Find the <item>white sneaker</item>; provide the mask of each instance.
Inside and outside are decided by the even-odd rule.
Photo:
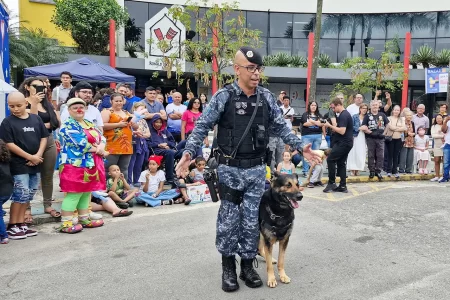
[[[439,181],[443,179],[443,177],[441,177],[437,180]]]
[[[439,179],[441,178],[435,177],[430,180],[431,182],[435,182],[441,180]]]
[[[102,214],[97,213],[93,212],[92,211],[89,215],[90,219],[93,220],[101,220],[103,218]]]

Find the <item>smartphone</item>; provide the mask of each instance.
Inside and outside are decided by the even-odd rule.
[[[130,116],[131,117],[128,117],[126,122],[129,122],[127,123],[132,122],[130,121],[134,118]]]
[[[36,92],[37,93],[44,92],[44,91],[46,87],[44,86],[35,86]]]

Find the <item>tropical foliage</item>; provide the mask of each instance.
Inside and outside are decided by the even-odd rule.
[[[73,39],[77,44],[80,53],[101,55],[107,53],[109,38],[109,20],[112,19],[116,21],[116,29],[124,26],[129,19],[128,13],[114,0],[54,0],[55,4],[55,12],[52,18],[52,22],[60,29],[70,32]]]
[[[28,29],[24,27],[15,27],[14,25],[9,27],[10,65],[13,73],[23,68],[62,62],[66,61],[66,57],[70,49],[59,45],[58,40],[48,36],[46,32],[41,29]]]
[[[365,93],[376,90],[383,89],[393,91],[402,88],[402,82],[406,75],[403,71],[403,63],[399,60],[400,55],[396,40],[386,43],[386,47],[379,59],[367,57],[368,58],[359,57],[346,59],[340,66],[340,68],[350,73],[351,81],[350,85],[337,84],[333,92],[333,95],[340,92],[347,96],[356,92],[361,93]],[[369,54],[373,52],[373,48],[368,48],[367,50]]]
[[[173,7],[168,11],[172,19],[181,22],[186,28],[186,32],[195,32],[195,37],[191,39],[187,39],[181,47],[186,50],[182,51],[185,59],[192,62],[194,67],[194,75],[196,80],[200,80],[208,86],[214,74],[218,80],[219,86],[234,79],[234,75],[229,73],[225,72],[226,68],[231,66],[235,55],[239,48],[245,45],[250,45],[255,48],[260,48],[263,44],[259,37],[261,32],[259,31],[246,28],[246,21],[243,13],[239,11],[238,2],[223,2],[219,5],[210,0],[203,0],[196,2],[192,0],[188,0],[183,7]],[[169,78],[173,69],[174,69],[179,82],[183,81],[180,60],[176,55],[162,57],[164,68]],[[217,62],[217,72],[213,71],[211,65],[211,55],[215,57]],[[155,42],[157,47],[161,49],[165,47],[164,41],[147,41],[151,44]],[[217,48],[213,44],[213,34],[217,40]]]

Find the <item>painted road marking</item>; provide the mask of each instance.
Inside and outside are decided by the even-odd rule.
[[[339,193],[328,193],[324,194],[320,189],[319,193],[310,194],[307,192],[305,193],[305,197],[320,200],[324,200],[328,201],[333,202],[341,201],[355,198],[369,194],[394,188],[396,184],[392,183],[385,186],[376,187],[376,184],[369,184],[362,186],[356,187],[360,190],[365,188],[369,188],[369,190],[363,191],[359,191],[354,187],[348,187],[351,194]]]

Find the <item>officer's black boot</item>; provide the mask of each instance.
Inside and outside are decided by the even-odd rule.
[[[253,260],[254,259],[241,259],[241,270],[239,278],[244,281],[247,286],[251,288],[254,288],[262,286],[262,281],[260,277],[257,273],[252,264]]]
[[[236,267],[235,256],[225,257],[227,256],[222,256],[222,271],[223,269],[222,278],[222,289],[226,292],[231,292],[235,291],[239,289],[239,285],[237,281]]]

